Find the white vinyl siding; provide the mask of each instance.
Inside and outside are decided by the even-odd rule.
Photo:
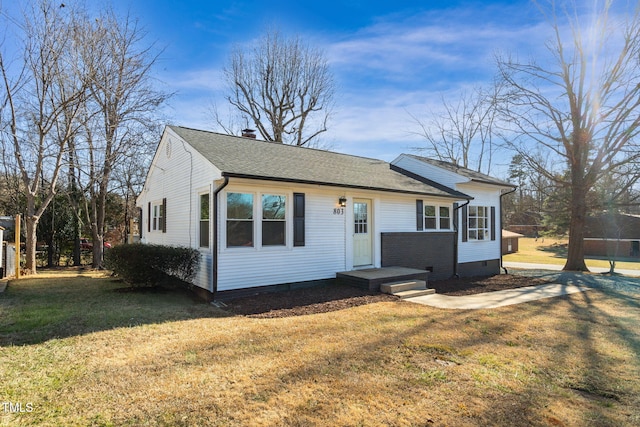
[[[499,259],[501,250],[500,228],[499,207],[499,191],[494,187],[484,186],[480,184],[469,183],[459,187],[458,189],[466,194],[472,195],[475,199],[467,206],[486,206],[490,212],[491,206],[495,206],[496,210],[496,221],[495,225],[497,238],[494,240],[490,240],[490,229],[486,240],[469,240],[466,242],[462,241],[462,208],[455,211],[459,221],[459,230],[458,259],[460,263],[474,262],[478,261]]]
[[[153,164],[149,170],[143,190],[137,200],[137,206],[142,207],[143,219],[141,226],[143,230],[142,243],[192,247],[200,249],[201,257],[199,270],[194,280],[195,285],[210,290],[212,281],[211,272],[212,261],[211,242],[208,249],[199,247],[200,195],[207,192],[211,194],[215,181],[221,178],[221,172],[187,144],[182,142],[176,134],[167,128],[164,133],[153,160]],[[148,203],[160,203],[165,197],[167,201],[167,232],[146,232],[152,225],[152,217],[147,210]],[[171,149],[167,150],[167,143],[171,143]],[[214,217],[211,210],[210,216]],[[166,156],[169,151],[170,157]]]
[[[292,199],[294,192],[305,194],[305,246],[293,246],[292,230],[294,221],[286,221],[285,232],[287,245],[283,246],[266,246],[257,244],[262,238],[256,235],[256,246],[245,248],[227,248],[224,244],[220,247],[218,263],[219,268],[218,281],[218,290],[220,291],[303,281],[334,278],[336,272],[346,270],[345,234],[347,215],[337,215],[332,212],[338,200],[334,192],[329,191],[325,192],[307,188],[299,188],[289,187],[285,193],[282,188],[266,186],[255,192],[258,201],[262,201],[262,194],[286,196],[285,209],[287,219],[292,218],[293,203],[288,202]],[[235,187],[231,183],[226,191],[231,192],[246,192],[246,187]],[[261,221],[256,221],[254,229],[262,228]],[[226,236],[220,235],[221,242],[226,242]],[[219,219],[223,225],[227,218],[223,217]],[[256,207],[254,212],[260,209]]]
[[[444,169],[405,155],[401,155],[391,162],[391,163],[401,168],[416,174],[427,178],[438,183],[446,186],[455,189],[457,184],[470,181],[469,179],[463,176],[448,170]]]

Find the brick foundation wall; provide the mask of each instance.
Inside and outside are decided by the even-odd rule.
[[[435,233],[421,232],[398,232],[396,233],[381,233],[381,240],[382,252],[381,257],[382,267],[398,266],[432,271],[430,280],[446,279],[453,275],[454,245],[455,234],[451,232],[439,232]]]

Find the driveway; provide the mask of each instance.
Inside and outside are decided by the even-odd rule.
[[[522,303],[596,289],[614,292],[640,294],[640,278],[620,275],[611,276],[598,273],[587,273],[569,272],[547,269],[516,269],[510,271],[510,273],[530,277],[543,278],[553,283],[544,285],[525,287],[507,290],[464,296],[451,296],[435,294],[406,299],[407,301],[440,308],[461,309],[480,309],[493,308]]]

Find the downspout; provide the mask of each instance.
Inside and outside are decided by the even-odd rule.
[[[516,191],[518,187],[514,187],[512,190],[501,194],[500,197],[499,215],[500,221],[500,268],[505,271],[504,272],[505,274],[509,274],[508,273],[507,269],[503,266],[503,249],[502,244],[503,246],[502,232],[501,234],[503,223],[503,217],[502,200],[503,196],[510,194]]]
[[[224,182],[213,191],[213,222],[212,265],[212,281],[211,285],[212,293],[212,300],[215,301],[218,283],[218,215],[218,194],[229,184],[229,177],[224,175]]]
[[[458,210],[463,207],[469,204],[471,200],[467,200],[464,204],[454,207],[454,246],[453,263],[454,271],[453,278],[459,278],[458,271],[458,237],[459,239],[458,230]]]

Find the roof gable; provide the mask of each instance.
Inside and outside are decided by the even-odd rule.
[[[470,181],[475,182],[492,185],[495,185],[503,187],[510,187],[514,188],[515,186],[505,181],[500,180],[485,174],[457,165],[453,163],[424,157],[410,154],[403,154],[403,155],[439,168],[458,175]]]
[[[429,184],[392,169],[390,164],[381,160],[361,157],[315,149],[268,142],[175,126],[168,127],[222,172],[222,176],[315,184],[415,194],[462,199],[471,199],[468,195],[444,186]]]

